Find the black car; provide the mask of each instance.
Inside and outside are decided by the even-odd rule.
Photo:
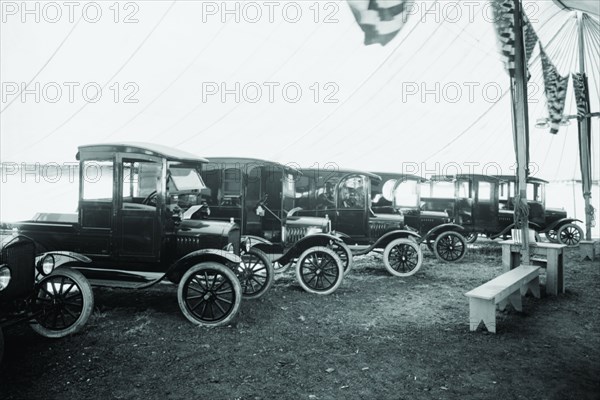
[[[202,166],[207,160],[190,153],[160,145],[140,143],[117,143],[80,146],[77,156],[79,163],[79,206],[76,214],[37,214],[34,219],[13,224],[20,234],[30,237],[46,251],[65,250],[84,254],[93,261],[88,264],[74,262],[69,264],[89,279],[92,285],[140,289],[149,287],[163,281],[169,281],[178,285],[178,301],[181,311],[188,320],[198,325],[220,325],[228,323],[236,314],[240,306],[242,291],[237,274],[243,267],[243,260],[239,257],[240,239],[240,227],[232,222],[215,221],[208,219],[209,210],[201,200],[201,194],[206,188],[200,174]]]
[[[63,251],[49,252],[36,256],[36,243],[27,237],[15,235],[6,237],[0,244],[0,361],[3,354],[4,343],[2,329],[18,323],[28,322],[34,331],[45,337],[60,338],[79,331],[83,328],[93,311],[94,300],[91,285],[79,271],[61,266],[67,262],[74,261],[81,263],[89,263],[90,259],[80,254]]]

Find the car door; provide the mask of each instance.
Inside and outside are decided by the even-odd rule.
[[[368,227],[370,197],[368,191],[370,183],[367,176],[352,174],[341,179],[336,188],[336,194],[335,229],[351,237],[358,243],[363,243],[368,241],[369,235],[369,225]]]
[[[113,235],[115,256],[119,261],[132,262],[150,262],[159,260],[162,237],[161,236],[161,218],[165,205],[165,195],[168,190],[166,186],[166,164],[161,158],[141,155],[117,155],[117,161],[114,231]]]

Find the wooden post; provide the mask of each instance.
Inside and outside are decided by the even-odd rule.
[[[516,188],[515,193],[518,204],[515,204],[515,227],[522,230],[521,259],[523,264],[528,265],[530,260],[529,253],[528,216],[519,212],[519,205],[527,204],[527,184],[528,162],[528,106],[527,101],[526,62],[523,37],[522,12],[520,0],[514,0],[515,67],[514,77],[512,80],[512,85],[511,95],[512,99],[513,123],[515,146],[517,155]]]
[[[591,170],[590,163],[591,162],[589,153],[591,132],[591,123],[589,97],[589,91],[587,77],[585,73],[585,56],[584,47],[583,24],[583,13],[578,12],[579,57],[579,67],[583,81],[585,97],[585,112],[587,116],[582,118],[578,118],[578,123],[580,146],[580,155],[583,195],[585,204],[584,208],[585,220],[585,234],[586,240],[592,240],[591,227],[591,186],[590,182],[591,178],[590,174]]]

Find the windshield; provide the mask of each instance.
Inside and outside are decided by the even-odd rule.
[[[407,180],[399,183],[394,192],[394,204],[398,207],[418,207],[419,203],[419,192],[418,194],[419,182],[412,180]]]
[[[185,167],[171,167],[169,171],[170,177],[169,188],[171,192],[175,191],[179,192],[184,191],[196,191],[198,192],[206,188],[206,186],[199,173],[195,168]]]

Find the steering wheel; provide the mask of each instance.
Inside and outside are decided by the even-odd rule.
[[[157,191],[156,190],[147,195],[142,202],[142,204],[156,206]]]

